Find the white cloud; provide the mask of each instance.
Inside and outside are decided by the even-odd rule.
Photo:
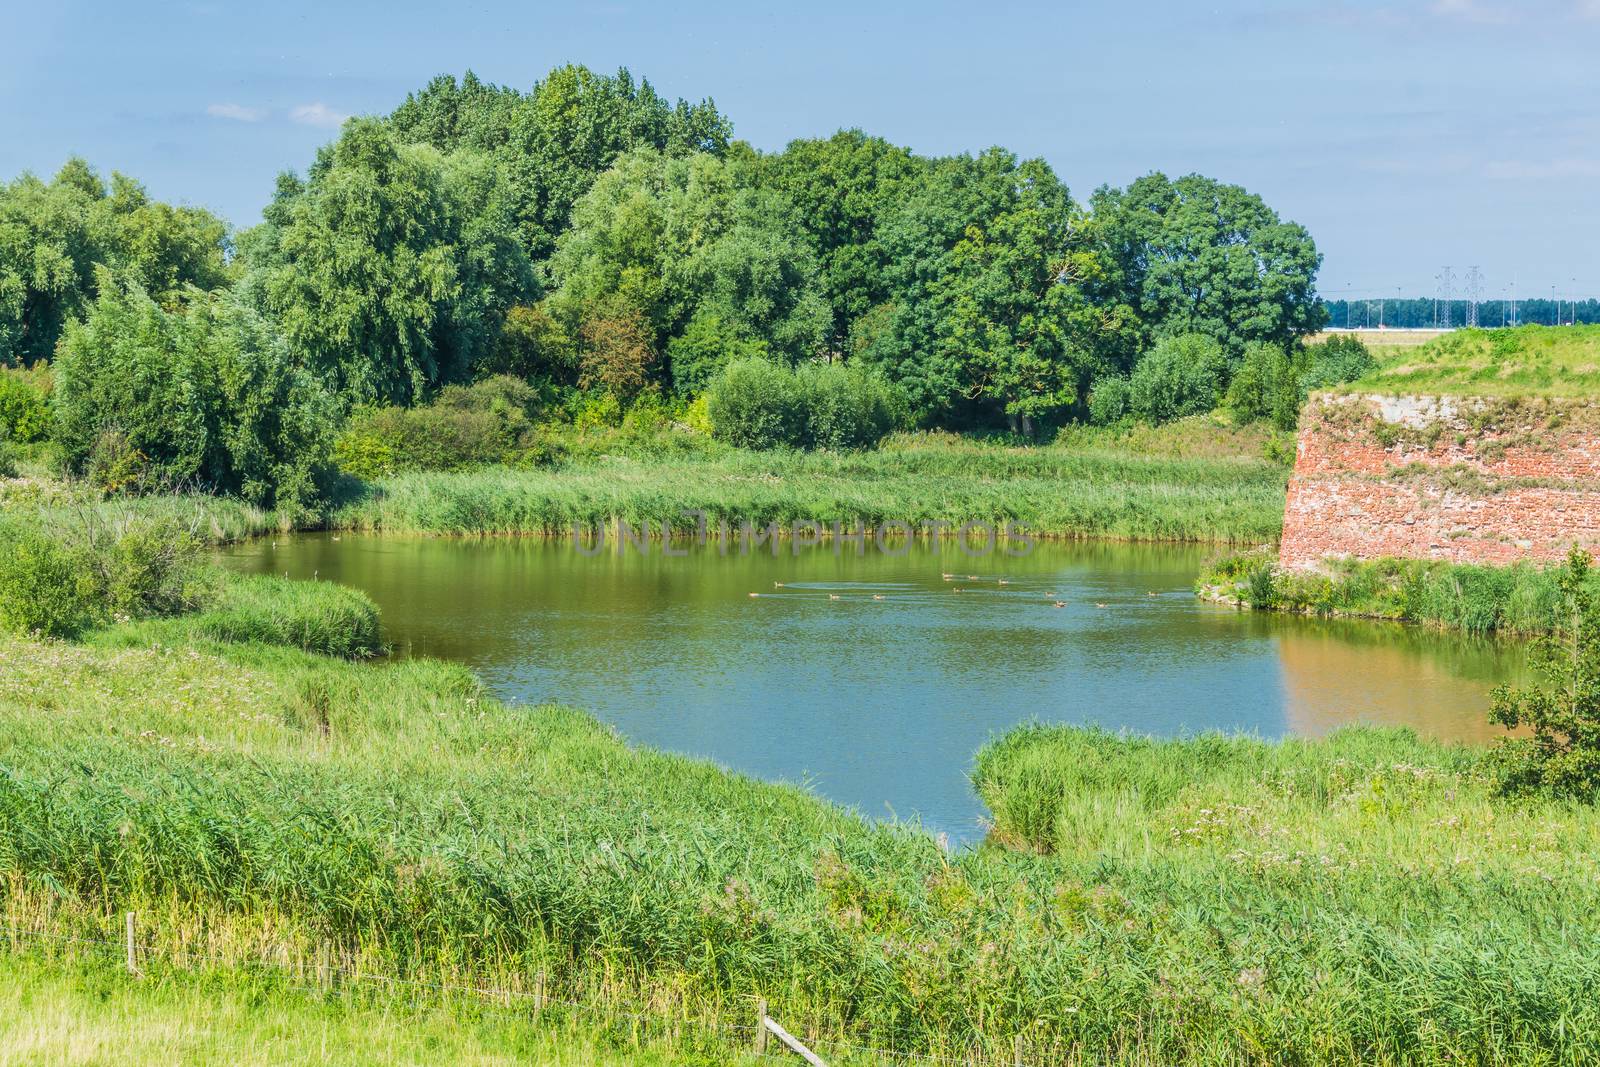
[[[245,122],[257,122],[266,116],[267,112],[263,109],[248,107],[233,103],[213,103],[206,108],[206,113],[213,117],[227,120]]]
[[[1536,162],[1522,161],[1498,161],[1489,163],[1486,168],[1487,177],[1505,180],[1535,180],[1600,177],[1600,158],[1562,158]]]
[[[289,116],[294,122],[306,125],[335,128],[343,124],[350,115],[335,110],[320,101],[309,104],[299,105],[291,109]]]

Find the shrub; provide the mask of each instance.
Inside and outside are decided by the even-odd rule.
[[[707,390],[707,408],[714,437],[737,447],[760,449],[799,446],[805,432],[805,417],[798,381],[793,373],[765,359],[746,359],[727,365]]]
[[[753,340],[713,312],[701,311],[694,316],[681,336],[675,337],[668,343],[667,353],[673,384],[680,393],[693,395],[702,393],[722,369],[731,363],[768,355],[765,341]]]
[[[18,472],[15,449],[3,427],[0,427],[0,478],[13,478],[17,476]]]
[[[1246,347],[1241,363],[1234,375],[1227,392],[1227,406],[1240,422],[1266,419],[1279,429],[1288,430],[1295,427],[1305,394],[1300,382],[1305,360],[1290,355],[1280,346],[1255,341]]]
[[[1163,339],[1140,360],[1129,380],[1128,405],[1131,415],[1148,422],[1158,424],[1185,416],[1211,411],[1216,406],[1226,370],[1226,360],[1221,347],[1215,340],[1201,334],[1187,334]]]
[[[8,437],[17,444],[28,444],[44,440],[49,435],[51,419],[46,392],[37,382],[43,379],[41,375],[0,368],[0,438]]]
[[[407,470],[454,470],[501,463],[521,464],[542,462],[545,457],[533,418],[543,405],[542,395],[526,382],[507,376],[496,376],[469,386],[447,386],[430,405],[413,408],[386,407],[357,410],[333,443],[333,458],[341,471],[368,480]]]
[[[797,397],[804,410],[803,447],[845,451],[872,447],[904,420],[905,403],[898,391],[878,375],[851,366],[836,363],[809,365],[798,372]]]
[[[475,369],[479,377],[509,376],[525,380],[541,380],[563,384],[575,383],[578,369],[577,347],[559,321],[552,317],[543,306],[518,305],[509,309],[493,348]]]
[[[1536,644],[1532,663],[1544,684],[1518,689],[1502,686],[1493,693],[1490,722],[1513,729],[1526,727],[1533,736],[1504,740],[1495,753],[1499,788],[1505,793],[1540,793],[1592,802],[1600,795],[1600,612],[1588,580],[1593,557],[1575,546],[1557,577],[1560,610],[1557,629]]]
[[[188,293],[186,306],[169,312],[156,304],[138,285],[103,272],[99,296],[84,321],[68,324],[55,365],[57,434],[72,470],[91,473],[107,487],[191,486],[212,491],[237,492],[251,503],[296,511],[311,507],[324,482],[335,410],[330,394],[300,367],[284,341],[257,314],[225,294]]]
[[[1378,362],[1360,339],[1354,336],[1339,335],[1306,349],[1306,365],[1301,382],[1302,388],[1307,391],[1327,388],[1357,380],[1376,368]]]
[[[131,521],[115,528],[91,520],[71,527],[52,527],[11,517],[0,521],[0,628],[52,637],[75,637],[90,627],[116,619],[172,614],[191,608],[200,594],[192,562],[198,543],[189,532],[169,522],[150,520]]]
[[[707,412],[714,437],[734,446],[754,449],[789,448],[816,448],[844,451],[874,446],[905,419],[906,403],[899,391],[875,373],[841,364],[812,364],[793,371],[761,358],[730,363],[716,379],[706,394]]]
[[[1121,421],[1129,412],[1129,382],[1125,377],[1108,375],[1094,381],[1089,400],[1089,416],[1092,423],[1099,425],[1110,425]]]

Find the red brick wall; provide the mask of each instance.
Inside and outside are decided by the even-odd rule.
[[[1574,542],[1600,549],[1600,408],[1579,402],[1373,397],[1314,397],[1303,415],[1294,473],[1288,491],[1279,563],[1287,567],[1312,567],[1328,556],[1429,558],[1460,562],[1505,564],[1524,559],[1550,560],[1562,557]]]

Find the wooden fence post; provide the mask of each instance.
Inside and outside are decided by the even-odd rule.
[[[755,1045],[755,1051],[758,1056],[766,1052],[768,1038],[767,1019],[767,1000],[763,997],[757,999],[757,1019]]]
[[[1019,1032],[1014,1037],[1014,1067],[1023,1067],[1024,1047],[1024,1040],[1023,1035]]]
[[[134,911],[128,911],[125,916],[125,931],[126,965],[130,974],[138,974],[136,957],[135,938],[135,915]]]

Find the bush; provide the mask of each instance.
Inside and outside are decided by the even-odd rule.
[[[797,391],[804,413],[803,447],[839,451],[846,451],[873,447],[886,435],[904,421],[905,403],[898,391],[880,377],[867,371],[837,363],[809,365],[798,372]]]
[[[729,364],[717,377],[706,394],[706,409],[714,437],[734,446],[753,449],[794,448],[844,451],[872,447],[905,420],[906,403],[899,391],[874,373],[841,364],[812,364],[793,371],[762,359],[748,359]]]
[[[343,473],[369,480],[407,470],[454,470],[496,464],[537,464],[550,458],[536,430],[535,415],[544,405],[544,397],[528,383],[508,376],[496,376],[469,386],[447,386],[430,405],[414,408],[389,407],[358,409],[333,443],[333,459]]]
[[[49,434],[51,419],[47,397],[47,388],[37,383],[47,381],[42,374],[0,369],[0,438],[7,438],[18,444],[28,444],[44,440]]]
[[[1321,343],[1307,348],[1304,374],[1301,381],[1302,389],[1306,391],[1329,388],[1359,379],[1377,367],[1377,361],[1360,339],[1354,336],[1336,335]]]
[[[767,343],[752,339],[714,313],[702,310],[693,317],[682,335],[674,338],[667,345],[667,355],[674,388],[681,394],[693,395],[702,393],[722,370],[730,363],[767,356]]]
[[[1246,347],[1242,361],[1234,375],[1227,392],[1227,407],[1241,423],[1264,419],[1280,429],[1289,430],[1296,426],[1305,395],[1300,379],[1305,366],[1304,357],[1293,357],[1280,346],[1255,341]]]
[[[117,619],[173,614],[191,608],[200,594],[192,562],[198,543],[189,532],[169,522],[139,520],[114,528],[90,521],[78,526],[55,528],[10,517],[0,520],[0,629],[52,637],[75,637],[88,628]]]
[[[15,449],[3,427],[0,427],[0,478],[15,478],[18,474],[18,469]]]
[[[1128,379],[1118,376],[1108,376],[1095,380],[1089,399],[1089,416],[1092,423],[1099,425],[1109,425],[1119,422],[1128,414],[1130,403]]]
[[[1518,689],[1502,686],[1493,693],[1490,722],[1512,729],[1527,728],[1532,736],[1504,740],[1495,753],[1500,791],[1511,794],[1538,793],[1590,802],[1600,797],[1600,613],[1589,580],[1593,557],[1575,546],[1557,577],[1559,598],[1558,627],[1534,647],[1533,666],[1545,684]]]
[[[282,339],[257,314],[227,295],[189,291],[186,306],[170,312],[157,305],[138,285],[102,271],[99,296],[84,321],[68,324],[55,365],[58,437],[72,470],[90,473],[110,488],[183,487],[238,493],[251,503],[296,512],[313,506],[326,480],[328,447],[336,414],[331,395],[301,367]]]
[[[746,359],[728,365],[711,384],[707,392],[707,407],[714,437],[736,447],[762,449],[799,446],[805,434],[805,417],[799,384],[794,373],[765,359]]]
[[[1186,334],[1161,340],[1154,349],[1139,361],[1129,381],[1128,408],[1133,417],[1155,424],[1186,416],[1209,412],[1217,405],[1220,388],[1226,374],[1226,359],[1221,347],[1215,340],[1201,334]]]

